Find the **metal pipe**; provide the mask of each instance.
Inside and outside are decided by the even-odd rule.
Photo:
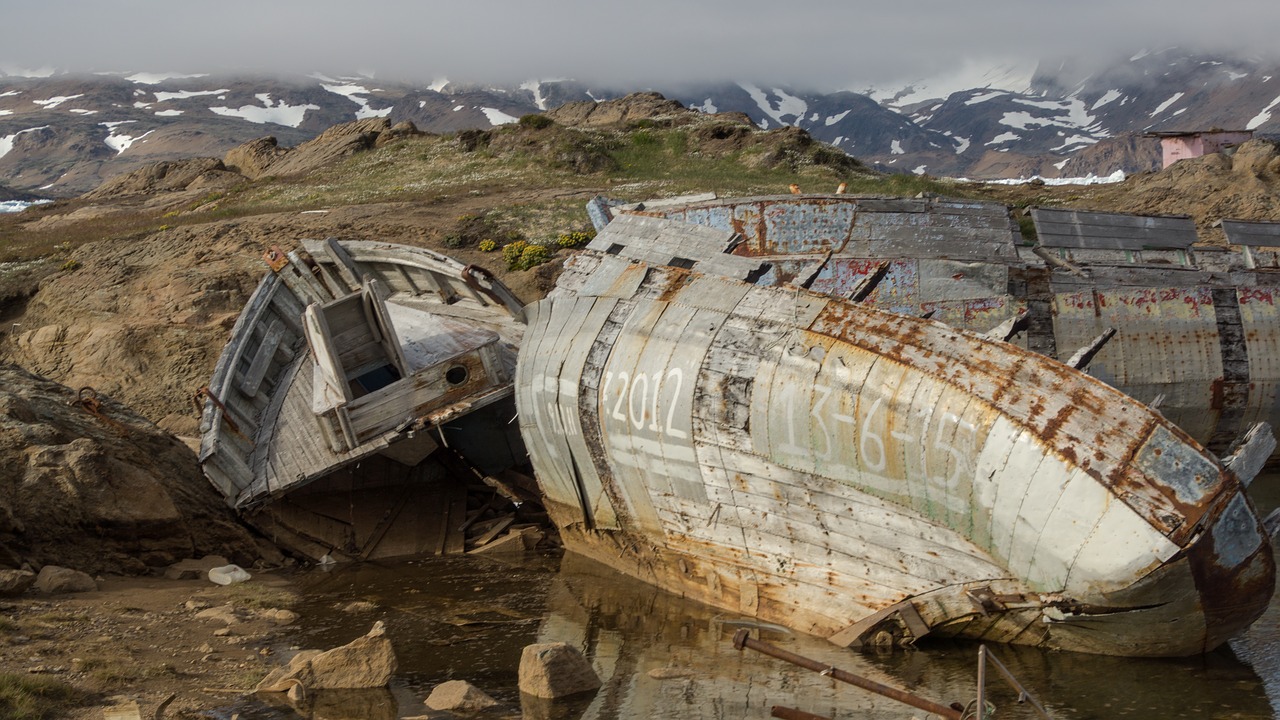
[[[988,654],[985,645],[980,645],[978,651],[977,681],[976,700],[975,707],[976,717],[980,718],[984,717],[986,704],[985,694],[986,672],[986,661]]]
[[[984,668],[985,664],[982,660],[986,659],[993,663],[996,668],[1013,689],[1019,693],[1018,698],[1018,703],[1027,702],[1036,710],[1038,715],[1046,720],[1052,720],[1043,707],[1019,682],[1001,661],[986,651],[985,645],[979,647],[980,658],[979,667],[979,702],[981,702],[983,695]],[[984,707],[979,703],[979,709]]]
[[[880,683],[787,651],[765,642],[750,638],[749,629],[743,628],[736,633],[733,640],[734,647],[738,649],[749,648],[770,656],[814,671],[838,680],[939,716],[945,720],[961,720],[962,712],[953,707],[942,705],[911,694],[903,690]]]

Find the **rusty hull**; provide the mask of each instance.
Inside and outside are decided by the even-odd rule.
[[[1119,331],[1089,363],[1088,373],[1146,403],[1156,403],[1163,414],[1212,451],[1221,454],[1253,423],[1264,421],[1280,427],[1280,307],[1276,303],[1275,256],[1255,247],[1173,247],[1194,241],[1194,226],[1187,227],[1192,240],[1160,238],[1164,246],[1143,248],[1140,240],[1121,247],[1112,240],[1091,248],[1087,239],[1074,247],[1034,248],[1024,242],[1006,205],[944,198],[892,198],[839,195],[790,195],[661,203],[636,210],[617,209],[737,232],[743,239],[733,252],[769,262],[773,268],[763,281],[784,285],[815,271],[811,289],[843,298],[884,260],[889,271],[866,301],[893,312],[930,316],[952,326],[985,332],[1025,312],[1029,315],[1028,329],[1013,341],[1054,359],[1065,360],[1109,328]],[[1151,224],[1172,219],[1117,215]]]
[[[1025,349],[975,333],[798,289],[767,287],[588,251],[571,258],[553,294],[527,308],[528,326],[515,377],[521,430],[551,514],[568,548],[683,596],[850,645],[888,637],[904,643],[933,634],[1115,655],[1182,656],[1211,650],[1255,620],[1270,601],[1275,573],[1270,546],[1240,482],[1196,442],[1162,416],[1096,379]]]

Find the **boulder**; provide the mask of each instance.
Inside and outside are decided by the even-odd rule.
[[[425,701],[426,706],[434,710],[462,712],[473,712],[487,709],[499,705],[498,701],[470,683],[462,680],[451,680],[436,686]]]
[[[174,580],[207,579],[209,571],[215,568],[225,566],[229,564],[225,557],[214,555],[209,555],[199,559],[184,559],[170,565],[165,572],[165,577]]]
[[[289,625],[297,621],[299,617],[298,613],[286,609],[274,608],[262,610],[258,612],[259,616],[277,625]]]
[[[577,127],[603,127],[624,125],[630,122],[643,119],[648,120],[666,117],[678,117],[689,114],[680,102],[668,99],[656,92],[637,92],[617,99],[599,102],[591,101],[569,102],[544,114],[561,125]]]
[[[237,624],[243,620],[242,613],[232,604],[227,604],[221,606],[213,607],[201,610],[195,614],[195,619],[202,620],[211,620],[221,622],[227,625]]]
[[[12,563],[14,556],[40,564],[74,568],[93,574],[145,574],[150,563],[211,552],[256,549],[251,537],[200,471],[196,455],[185,444],[104,393],[105,376],[145,378],[146,382],[124,382],[149,393],[167,382],[158,358],[147,359],[141,343],[166,356],[181,357],[180,343],[149,345],[173,325],[188,326],[157,305],[150,311],[124,303],[116,310],[133,318],[162,317],[160,325],[112,334],[110,320],[73,329],[25,318],[23,328],[36,328],[32,336],[59,344],[57,366],[83,368],[88,376],[74,378],[81,392],[39,377],[6,362],[0,362],[0,541],[8,550],[0,554],[0,566]],[[191,297],[193,286],[180,283],[131,285],[121,277],[138,275],[115,260],[100,267],[108,274],[64,273],[86,283],[77,290],[55,289],[39,297],[60,300],[82,299],[108,289],[119,298],[151,296]],[[184,393],[161,390],[164,395],[189,400],[191,381],[183,379]],[[47,308],[51,317],[78,313],[69,307]],[[5,352],[21,352],[14,336],[5,336]],[[195,343],[193,330],[184,329],[186,344]],[[194,367],[203,364],[189,356],[180,361]],[[32,300],[27,310],[43,305],[46,300]],[[119,349],[118,363],[107,357]],[[125,343],[114,347],[108,335]]]
[[[79,592],[88,592],[97,590],[97,584],[91,575],[77,570],[51,565],[45,565],[40,571],[35,580],[35,586],[41,591],[48,594],[57,594]]]
[[[0,569],[0,597],[15,597],[21,595],[34,584],[37,575],[31,571],[23,570]]]
[[[378,620],[368,634],[346,645],[327,651],[303,651],[293,657],[287,667],[274,670],[255,688],[255,692],[287,692],[294,687],[324,690],[377,688],[387,686],[397,666],[393,649],[382,622]]]
[[[563,642],[531,644],[523,649],[519,670],[519,687],[522,692],[541,698],[556,699],[596,690],[600,687],[601,681],[589,662],[575,647]]]

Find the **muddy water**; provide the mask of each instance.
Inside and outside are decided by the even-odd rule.
[[[510,715],[553,718],[767,718],[774,704],[832,717],[903,718],[924,717],[924,713],[750,651],[735,651],[730,640],[741,626],[756,628],[752,635],[794,652],[946,704],[974,698],[977,646],[962,644],[932,644],[916,650],[867,654],[837,648],[821,640],[756,623],[667,595],[590,562],[567,556],[526,558],[517,563],[469,557],[366,564],[310,573],[299,580],[307,599],[299,609],[310,622],[295,642],[302,647],[333,647],[364,633],[376,619],[385,620],[401,663],[392,692],[356,695],[349,708],[315,708],[303,716],[391,718],[427,713],[421,701],[436,683],[466,678],[507,705]],[[1246,635],[1208,656],[1174,660],[1119,659],[1001,646],[992,649],[1057,718],[1273,718],[1280,712],[1280,605],[1276,603]],[[551,641],[569,641],[590,656],[606,685],[585,703],[565,706],[521,705],[516,672],[523,645]],[[1036,715],[1003,687],[989,681],[998,718],[1032,718]],[[1280,502],[1280,477],[1259,479],[1259,505],[1266,511]],[[247,716],[299,717],[290,711],[242,707]],[[375,607],[359,613],[344,607],[359,600]]]

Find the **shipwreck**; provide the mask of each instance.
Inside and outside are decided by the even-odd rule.
[[[475,544],[469,528],[494,501],[465,492],[478,487],[539,502],[567,549],[671,591],[723,609],[851,645],[913,642],[927,636],[960,637],[1115,655],[1176,656],[1209,651],[1251,623],[1268,605],[1276,577],[1269,539],[1244,489],[1276,447],[1268,425],[1252,422],[1219,459],[1168,416],[1075,367],[1008,340],[1033,301],[1010,297],[987,333],[866,303],[888,272],[872,269],[840,289],[817,282],[836,254],[815,240],[817,259],[754,254],[741,229],[666,217],[667,211],[594,204],[607,218],[589,247],[572,255],[549,297],[523,307],[493,276],[427,251],[380,243],[309,241],[298,251],[268,253],[271,268],[237,325],[205,395],[201,465],[233,506],[277,539],[314,558],[357,559],[398,554],[460,552]]]
[[[1004,204],[937,197],[902,198],[843,195],[794,195],[720,199],[711,194],[623,205],[598,197],[588,206],[598,230],[605,228],[615,212],[671,219],[735,233],[738,240],[730,252],[769,263],[760,284],[800,286],[837,297],[852,297],[893,312],[928,316],[951,326],[993,334],[1045,356],[1086,368],[1087,372],[1156,409],[1216,454],[1225,454],[1236,439],[1257,421],[1280,427],[1280,354],[1280,224],[1224,220],[1220,224],[1229,245],[1201,243],[1190,216],[1160,216],[1039,208],[1027,210],[1028,238]]]

